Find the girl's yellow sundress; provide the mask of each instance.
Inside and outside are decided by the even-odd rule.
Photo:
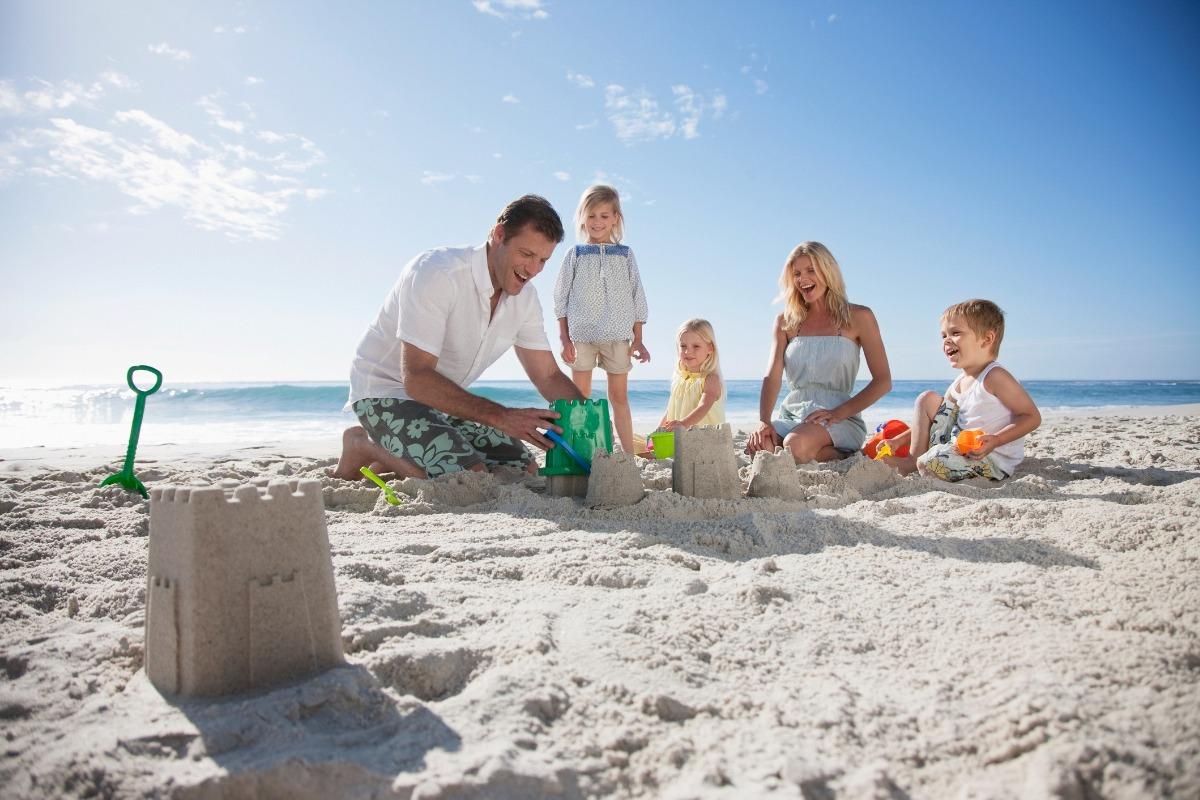
[[[703,392],[706,374],[690,372],[679,366],[673,380],[666,413],[666,420],[681,420],[693,411],[699,405]],[[694,424],[704,426],[719,425],[725,423],[724,392],[700,421]]]

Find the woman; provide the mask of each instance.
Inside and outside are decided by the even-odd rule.
[[[760,426],[749,436],[747,452],[770,451],[781,444],[790,450],[798,463],[842,458],[862,448],[867,434],[860,413],[891,390],[890,368],[875,316],[869,308],[849,303],[840,269],[831,252],[822,244],[810,241],[798,245],[789,255],[780,278],[781,295],[786,310],[775,319],[771,357],[760,395]],[[872,379],[859,393],[852,395],[862,353],[865,357]],[[788,389],[773,419],[771,410],[785,374]]]

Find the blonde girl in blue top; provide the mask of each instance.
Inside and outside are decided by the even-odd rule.
[[[673,377],[667,409],[659,425],[659,430],[672,428],[677,424],[686,427],[701,425],[719,425],[725,422],[725,391],[719,368],[719,360],[713,327],[706,319],[694,318],[683,323],[677,332],[678,358],[677,368]]]
[[[618,193],[611,186],[595,185],[583,192],[575,217],[578,236],[587,243],[576,245],[566,253],[556,281],[554,300],[555,315],[559,322],[563,361],[572,368],[572,380],[585,398],[591,395],[592,370],[599,365],[607,374],[608,399],[621,447],[627,452],[635,452],[631,412],[628,397],[628,376],[634,358],[645,364],[651,357],[642,340],[642,328],[648,313],[645,294],[632,249],[621,243],[624,222]]]

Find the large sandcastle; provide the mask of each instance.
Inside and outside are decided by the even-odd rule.
[[[296,679],[343,663],[340,620],[320,484],[317,480],[276,481],[263,488],[247,485],[232,489],[216,487],[168,487],[151,489],[149,559],[147,590],[145,665],[147,676],[161,691],[186,695],[221,695]]]
[[[672,467],[672,489],[682,495],[700,498],[736,499],[742,495],[730,425],[726,423],[719,426],[704,426],[687,429],[680,427],[675,431],[675,452]]]

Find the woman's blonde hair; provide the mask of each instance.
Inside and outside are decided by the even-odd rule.
[[[681,325],[677,332],[677,343],[684,333],[696,333],[703,341],[712,346],[712,351],[700,366],[698,374],[707,375],[714,372],[719,372],[719,361],[714,329],[709,321],[699,318],[694,318],[688,320]]]
[[[817,241],[806,241],[796,246],[788,256],[779,279],[781,293],[775,300],[784,302],[783,321],[784,331],[797,331],[808,316],[809,308],[797,286],[792,274],[792,269],[796,260],[803,256],[808,256],[826,285],[825,304],[840,329],[851,326],[851,315],[844,280],[837,261],[827,247]]]
[[[607,203],[612,206],[616,219],[610,233],[610,238],[613,243],[619,243],[623,237],[623,226],[624,218],[621,210],[619,194],[613,187],[601,184],[590,186],[582,195],[575,216],[577,234],[582,240],[587,241],[586,224],[588,212],[597,205]]]

